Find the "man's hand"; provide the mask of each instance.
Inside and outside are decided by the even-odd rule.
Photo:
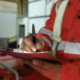
[[[50,63],[42,60],[36,59],[32,60],[34,61],[24,60],[22,61],[36,70],[41,74],[51,80],[60,80],[61,74],[61,68],[62,68],[61,64],[55,63]]]
[[[28,36],[24,38],[20,46],[20,50],[21,49],[28,52],[36,52],[37,50],[40,51],[44,51],[45,47],[45,42],[44,41],[40,41],[40,40],[36,38],[36,44],[33,43],[33,39],[32,36]]]

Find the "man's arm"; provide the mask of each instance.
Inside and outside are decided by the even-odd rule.
[[[56,15],[55,9],[56,3],[55,3],[53,7],[51,12],[50,17],[47,21],[45,26],[40,30],[40,32],[36,37],[36,44],[33,43],[33,39],[32,36],[26,36],[23,40],[20,46],[20,49],[22,49],[28,52],[42,51],[46,50],[44,51],[50,51],[51,49],[51,45],[53,42],[53,28]],[[45,31],[44,32],[44,30],[45,30]]]
[[[44,40],[46,44],[45,52],[46,51],[50,51],[51,49],[51,45],[53,42],[53,29],[56,16],[55,8],[57,3],[57,1],[52,8],[52,10],[48,20],[46,21],[46,25],[40,30],[38,35],[36,37],[40,40]]]

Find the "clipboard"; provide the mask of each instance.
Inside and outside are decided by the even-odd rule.
[[[1,52],[5,54],[10,55],[16,58],[20,58],[29,60],[38,59],[39,59],[51,62],[56,62],[60,63],[54,56],[47,51],[41,52],[28,52],[17,49],[14,49],[14,51],[10,51],[2,50]]]

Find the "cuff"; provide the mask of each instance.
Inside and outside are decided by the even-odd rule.
[[[39,40],[40,40],[44,41],[46,46],[44,51],[50,51],[51,49],[51,48],[48,43],[44,40],[39,38]]]

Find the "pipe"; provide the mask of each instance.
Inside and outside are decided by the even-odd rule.
[[[15,74],[16,78],[16,80],[19,80],[19,76],[16,70],[13,69],[6,65],[1,62],[0,61],[0,65],[4,67]]]

